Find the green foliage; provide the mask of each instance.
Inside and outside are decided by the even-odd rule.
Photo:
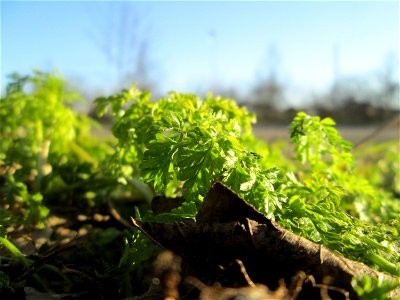
[[[9,84],[6,95],[0,102],[1,134],[0,151],[4,156],[4,161],[20,164],[21,168],[17,173],[19,179],[29,175],[31,170],[36,170],[36,174],[32,174],[32,180],[37,180],[51,172],[51,165],[57,165],[60,159],[66,158],[75,162],[85,162],[96,164],[98,160],[104,158],[104,150],[102,146],[96,145],[96,141],[90,137],[91,126],[96,126],[94,122],[82,114],[74,112],[70,106],[76,101],[83,99],[69,87],[60,77],[36,71],[33,76],[22,77],[15,74],[11,77],[14,81]]]
[[[400,286],[400,279],[391,279],[386,277],[380,276],[378,278],[374,278],[367,276],[363,276],[352,279],[352,288],[356,291],[358,295],[360,300],[379,300],[394,299],[390,296],[390,292]],[[397,295],[396,300],[400,299]]]
[[[398,276],[400,263],[399,180],[400,176],[399,149],[397,143],[369,147],[353,153],[351,144],[340,136],[332,119],[322,119],[299,112],[290,126],[291,145],[284,143],[267,144],[256,139],[251,132],[255,116],[229,99],[208,95],[204,98],[189,94],[172,93],[156,101],[151,101],[149,93],[139,91],[135,86],[118,94],[96,99],[99,115],[110,113],[113,120],[112,132],[115,138],[114,152],[108,143],[92,137],[90,131],[96,124],[89,118],[72,110],[71,105],[81,98],[58,76],[37,72],[30,76],[13,75],[5,96],[0,99],[0,204],[4,209],[0,210],[0,242],[16,255],[21,256],[19,251],[7,238],[6,229],[16,223],[22,223],[26,226],[43,226],[49,211],[45,204],[54,201],[63,202],[67,197],[77,202],[83,199],[94,205],[107,194],[133,196],[133,189],[147,201],[139,211],[145,219],[171,223],[182,218],[194,218],[205,194],[215,181],[221,181],[269,218],[275,219],[286,228],[299,235],[322,244],[350,258],[364,262],[378,269]],[[134,233],[126,242],[119,265],[128,295],[131,288],[128,276],[133,272],[140,278],[146,270],[146,266],[159,251],[159,247],[140,233]],[[362,299],[386,299],[387,293],[400,283],[381,279],[377,280],[366,277],[353,280],[353,287]],[[184,198],[183,204],[169,212],[153,216],[148,205],[153,193],[170,197],[179,196]],[[122,235],[117,229],[109,229],[98,237],[97,247],[105,247]],[[0,272],[0,287],[10,289],[7,274]]]
[[[358,149],[355,155],[360,162],[360,173],[363,173],[365,177],[369,178],[369,181],[376,186],[380,187],[398,197],[400,196],[400,165],[399,160],[400,144],[398,140],[375,144],[366,144]]]
[[[357,159],[357,168],[355,171],[355,175],[349,185],[357,193],[353,200],[354,209],[358,214],[361,219],[376,223],[388,223],[394,219],[398,219],[400,211],[399,206],[400,188],[400,162],[399,157],[400,149],[400,145],[398,141],[392,141],[381,144],[375,145],[366,145],[362,148],[358,148],[354,155]]]
[[[113,120],[112,133],[118,140],[114,154],[112,154],[105,165],[107,173],[114,175],[122,183],[127,184],[129,179],[138,175],[139,171],[138,165],[142,158],[144,150],[143,145],[147,140],[146,134],[147,130],[151,125],[151,111],[153,103],[149,102],[150,94],[141,92],[133,86],[130,90],[123,90],[120,94],[116,94],[108,97],[101,97],[96,99],[96,103],[97,111],[100,116],[104,115],[110,109]]]
[[[295,147],[295,158],[301,162],[294,174],[289,173],[286,182],[281,185],[280,192],[290,199],[280,212],[279,221],[287,228],[300,235],[308,238],[316,242],[323,243],[331,249],[339,252],[350,258],[361,261],[390,273],[398,275],[400,271],[399,238],[398,228],[388,225],[390,221],[400,214],[397,199],[392,198],[385,192],[374,186],[358,172],[351,150],[351,145],[343,139],[334,127],[334,122],[330,119],[321,120],[317,117],[311,117],[303,113],[298,113],[291,126],[291,139]],[[386,229],[381,231],[382,225],[377,224],[376,220],[384,220]],[[349,215],[349,210],[353,215]]]
[[[6,181],[4,186],[1,189],[4,196],[4,200],[8,203],[12,204],[13,208],[20,205],[22,210],[23,215],[25,216],[24,223],[29,226],[32,224],[36,224],[40,227],[44,227],[44,221],[49,213],[49,209],[45,207],[42,203],[43,197],[41,193],[29,193],[26,184],[20,181],[16,181],[13,175],[5,176]]]
[[[353,157],[351,144],[340,136],[333,120],[311,117],[304,113],[299,113],[290,125],[291,140],[294,145],[295,157],[300,163],[290,162],[270,146],[256,140],[250,130],[255,117],[238,106],[231,100],[208,95],[204,100],[194,95],[172,93],[156,102],[149,101],[150,95],[139,91],[134,87],[117,95],[97,100],[99,109],[104,113],[110,106],[114,121],[113,132],[118,141],[114,158],[109,164],[113,170],[130,170],[119,174],[121,183],[128,180],[129,176],[138,176],[145,182],[151,184],[157,194],[184,196],[185,204],[169,213],[156,216],[157,221],[168,222],[180,217],[194,217],[203,197],[215,181],[221,181],[270,218],[276,219],[293,232],[329,247],[353,259],[362,261],[393,274],[399,274],[398,229],[386,223],[387,231],[377,233],[375,220],[382,218],[387,222],[399,211],[394,208],[395,202],[383,191],[372,185],[358,174]],[[384,198],[392,210],[385,215],[370,208],[379,204]],[[358,219],[367,212],[374,212],[371,216]],[[354,212],[354,216],[349,216],[348,211]],[[145,218],[155,218],[146,214]],[[276,167],[284,168],[285,172]]]
[[[7,228],[19,221],[19,218],[12,214],[11,211],[3,209],[1,209],[0,212],[0,237],[1,237],[5,238],[7,234]]]
[[[15,291],[11,284],[9,276],[6,273],[2,271],[0,271],[0,293],[14,293]]]
[[[282,209],[278,219],[281,224],[293,232],[316,242],[324,244],[329,248],[338,252],[349,258],[360,261],[392,274],[399,275],[399,257],[398,230],[387,225],[386,231],[380,231],[381,227],[369,225],[357,219],[350,216],[346,213],[330,203],[307,203],[302,197],[305,195],[300,193],[297,195],[292,195],[287,205]]]
[[[199,203],[214,182],[218,180],[225,182],[269,216],[273,218],[273,211],[280,201],[274,193],[273,183],[276,177],[276,169],[265,170],[256,163],[261,157],[252,151],[250,144],[254,139],[251,135],[251,124],[255,121],[254,116],[236,105],[234,101],[209,95],[204,100],[194,95],[172,93],[156,102],[149,102],[149,93],[141,93],[134,86],[132,89],[110,97],[97,99],[99,112],[105,113],[108,104],[115,121],[112,131],[118,141],[116,154],[110,164],[112,170],[119,170],[119,181],[126,182],[128,176],[140,176],[144,181],[152,185],[156,193],[171,195],[183,194],[187,203]]]
[[[145,236],[141,232],[137,231],[130,237],[125,239],[125,248],[122,256],[119,263],[119,267],[126,267],[132,270],[138,270],[140,276],[144,276],[143,270],[148,262],[160,253],[161,249]]]
[[[290,137],[295,146],[296,158],[303,163],[308,163],[313,170],[322,170],[328,166],[332,168],[346,170],[352,167],[351,143],[341,138],[335,127],[335,123],[331,118],[326,118],[322,120],[318,117],[312,117],[300,111],[294,119],[290,127]]]
[[[14,213],[23,217],[25,226],[42,226],[49,212],[44,203],[50,200],[50,195],[62,195],[63,188],[71,191],[70,187],[74,184],[90,179],[96,176],[99,161],[104,159],[110,149],[106,143],[100,143],[90,135],[93,126],[97,126],[92,120],[82,114],[73,111],[71,105],[76,101],[82,101],[81,97],[59,76],[40,72],[36,72],[31,76],[21,76],[17,74],[10,75],[11,81],[7,87],[5,96],[0,99],[0,192],[0,203],[3,207],[7,207]]]
[[[119,271],[130,275],[136,279],[134,282],[141,282],[141,279],[145,277],[149,272],[152,272],[151,266],[153,262],[155,257],[161,252],[161,248],[150,240],[141,232],[137,231],[132,235],[125,238],[125,246],[118,266],[121,271]],[[132,279],[128,277],[123,283],[126,295],[131,295],[133,291],[138,289],[141,287],[133,286],[131,285]]]
[[[1,151],[6,154],[6,160],[18,163],[24,168],[37,169],[40,163],[42,163],[41,168],[45,162],[39,161],[43,159],[52,159],[53,154],[69,154],[70,150],[69,144],[74,141],[79,132],[87,130],[88,126],[80,117],[69,108],[64,105],[65,102],[69,104],[78,98],[76,94],[66,91],[64,87],[65,83],[56,77],[41,73],[37,73],[32,77],[22,77],[15,75],[12,77],[15,81],[9,84],[5,98],[1,99],[1,133],[3,138],[1,144]],[[28,93],[26,90],[32,90]]]
[[[78,193],[72,193],[75,187],[82,187],[82,182],[91,183],[87,180],[96,177],[98,162],[105,157],[110,148],[104,143],[100,143],[90,136],[90,130],[96,124],[83,114],[75,113],[71,107],[73,102],[82,99],[59,76],[39,72],[35,72],[32,76],[21,76],[15,73],[11,77],[11,81],[7,87],[5,96],[0,98],[0,246],[5,248],[12,256],[12,260],[24,267],[28,267],[31,263],[7,237],[7,229],[17,230],[22,224],[26,230],[35,227],[43,228],[50,211],[46,205],[51,199],[52,194],[60,204],[68,195],[80,198]],[[13,293],[13,286],[9,283],[7,274],[0,272],[0,291]],[[41,288],[46,286],[37,274],[33,274],[34,279]],[[94,189],[90,185],[79,190],[84,193]]]
[[[397,217],[400,213],[398,201],[386,191],[391,188],[395,191],[396,187],[394,181],[399,172],[400,164],[397,158],[398,152],[392,146],[392,150],[387,152],[386,157],[380,161],[383,169],[369,167],[369,173],[365,173],[364,161],[354,161],[350,143],[341,138],[339,132],[335,129],[333,120],[328,118],[321,120],[317,117],[310,117],[303,113],[298,113],[291,126],[291,139],[295,147],[296,159],[302,162],[302,166],[296,167],[303,173],[297,172],[309,188],[314,181],[326,191],[330,188],[341,188],[342,192],[333,193],[338,195],[336,204],[340,206],[343,211],[350,211],[359,218],[370,223],[387,222]],[[373,168],[376,172],[375,176],[377,180],[373,181],[370,173]],[[381,189],[386,185],[386,190]]]

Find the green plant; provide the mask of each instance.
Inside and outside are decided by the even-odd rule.
[[[136,207],[135,218],[167,223],[195,217],[204,197],[214,182],[220,181],[237,193],[259,211],[298,235],[308,238],[348,257],[394,275],[400,275],[400,233],[398,187],[396,180],[400,169],[397,144],[375,145],[353,151],[350,143],[342,138],[336,129],[334,121],[299,113],[290,126],[291,144],[284,142],[269,144],[256,139],[251,131],[256,116],[229,99],[208,95],[204,98],[189,94],[172,93],[156,101],[151,101],[149,93],[139,91],[135,86],[112,96],[97,98],[96,103],[99,114],[110,112],[113,120],[112,132],[115,138],[113,148],[110,142],[92,136],[91,130],[98,125],[86,116],[73,111],[72,104],[81,98],[70,86],[57,75],[36,72],[31,76],[13,75],[0,104],[0,244],[10,252],[12,259],[25,268],[33,264],[7,237],[7,229],[23,224],[25,229],[45,226],[51,203],[74,205],[77,209],[94,206],[109,197],[141,197],[141,204]],[[105,277],[118,275],[119,294],[130,295],[133,289],[131,276],[136,276],[138,281],[148,269],[153,257],[159,253],[159,247],[141,233],[128,234],[114,228],[109,228],[96,233],[92,249],[104,249],[114,244],[121,248],[104,255],[105,260],[100,262]],[[353,279],[353,287],[362,299],[383,299],[399,282],[367,278]],[[154,194],[183,200],[181,205],[169,212],[154,215],[149,207]],[[0,288],[12,292],[15,287],[7,273],[2,271],[0,275]],[[35,272],[34,279],[45,290],[44,282]],[[122,237],[126,238],[122,247]]]
[[[368,276],[364,276],[357,278],[353,278],[352,282],[352,286],[357,293],[360,300],[373,300],[400,299],[399,294],[396,298],[392,298],[389,293],[396,288],[400,286],[400,280],[391,279],[385,278],[381,276],[377,278],[372,278]]]
[[[157,194],[182,195],[186,201],[178,214],[191,212],[194,218],[193,205],[198,205],[212,184],[218,180],[222,180],[272,218],[280,200],[274,192],[273,184],[276,177],[276,169],[263,169],[256,163],[261,157],[252,150],[252,144],[255,140],[251,133],[251,125],[254,121],[254,115],[248,113],[244,108],[240,108],[231,100],[209,95],[205,100],[193,95],[172,93],[156,102],[149,101],[151,95],[139,91],[134,87],[129,90],[124,90],[121,94],[97,99],[99,111],[102,115],[110,106],[115,121],[112,131],[118,141],[116,153],[110,163],[110,169],[119,171],[117,175],[122,183],[132,176],[139,176],[147,183],[151,184]]]
[[[342,139],[339,133],[335,128],[335,123],[330,118],[321,120],[317,117],[311,117],[303,113],[298,113],[291,126],[291,139],[295,147],[295,157],[302,164],[292,171],[296,172],[288,176],[288,181],[281,186],[280,192],[286,195],[289,200],[282,210],[279,220],[284,226],[296,233],[317,242],[325,244],[331,249],[339,252],[350,258],[365,262],[393,274],[399,275],[399,246],[398,239],[399,233],[396,227],[388,225],[400,212],[396,199],[390,198],[387,193],[372,184],[358,172],[354,162],[350,143]],[[376,225],[375,220],[384,219],[387,227],[386,231],[379,230],[382,225]],[[376,206],[390,206],[389,210],[377,211]]]
[[[73,102],[81,99],[60,76],[36,72],[31,76],[21,76],[15,73],[11,77],[11,81],[7,87],[5,96],[0,99],[0,209],[0,244],[7,249],[18,263],[26,267],[32,264],[7,237],[7,228],[15,230],[21,224],[26,229],[37,227],[43,228],[50,211],[46,204],[51,201],[52,195],[56,195],[61,204],[63,200],[60,195],[66,195],[73,190],[74,185],[85,183],[84,192],[94,189],[91,179],[95,178],[98,171],[98,162],[103,159],[109,149],[106,143],[100,143],[90,136],[90,130],[96,124],[84,115],[74,112],[71,106]],[[45,285],[38,275],[34,273],[33,277],[40,286],[46,289]],[[4,283],[4,288],[13,288]],[[79,197],[77,192],[74,197]]]
[[[27,231],[37,228],[44,228],[50,211],[48,205],[54,202],[63,205],[72,199],[79,205],[80,200],[89,200],[88,193],[102,193],[105,186],[106,179],[100,177],[98,165],[111,150],[107,143],[91,136],[91,130],[97,124],[86,116],[73,110],[72,106],[75,101],[82,101],[81,97],[60,76],[35,71],[31,76],[11,75],[5,94],[0,101],[0,243],[11,255],[11,260],[26,268],[30,268],[34,261],[26,256],[8,239],[7,230],[16,231],[22,228]],[[0,272],[0,292],[13,291],[16,285],[10,284],[8,274]],[[31,276],[42,290],[49,291],[45,282],[35,273]],[[61,274],[56,266],[44,265],[45,269]],[[102,186],[96,185],[96,181],[102,181]]]
[[[291,139],[294,145],[295,157],[300,163],[287,163],[282,156],[279,166],[285,166],[286,172],[280,171],[270,159],[277,155],[254,138],[251,131],[254,116],[238,106],[231,100],[209,95],[203,100],[193,95],[172,93],[156,102],[149,101],[151,95],[141,92],[134,87],[119,94],[97,100],[99,109],[103,114],[110,106],[114,120],[113,132],[118,141],[116,147],[117,151],[110,163],[111,169],[120,170],[121,183],[131,176],[138,176],[151,185],[157,194],[184,196],[185,202],[170,213],[156,216],[157,221],[169,222],[175,218],[194,217],[198,206],[214,181],[222,181],[269,218],[276,219],[287,228],[300,235],[326,245],[350,258],[362,261],[393,274],[399,274],[398,233],[396,227],[386,224],[389,229],[384,233],[378,231],[370,220],[379,214],[361,199],[373,199],[377,202],[386,197],[385,192],[372,185],[356,171],[350,143],[340,137],[333,120],[309,116],[304,113],[298,113],[291,126]],[[367,210],[376,215],[363,221],[356,217]],[[383,217],[387,221],[399,210],[393,210],[391,214]],[[394,208],[394,199],[386,200]],[[354,212],[354,216],[348,215],[349,210]],[[359,182],[360,188],[353,186]]]
[[[42,202],[47,201],[52,192],[92,178],[97,171],[99,161],[103,159],[109,150],[108,146],[104,143],[100,143],[89,135],[91,128],[97,124],[82,114],[74,112],[71,106],[75,101],[82,99],[60,76],[37,72],[31,76],[21,76],[14,73],[11,77],[11,81],[7,87],[5,96],[0,99],[0,175],[2,179],[1,189],[3,195],[0,200],[8,205],[15,213],[18,209],[27,219],[26,225],[36,225],[43,226],[48,210]]]

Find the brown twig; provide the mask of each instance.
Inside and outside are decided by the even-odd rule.
[[[110,213],[114,218],[115,220],[127,228],[131,230],[132,230],[136,229],[128,222],[124,219],[122,217],[117,210],[114,205],[111,199],[109,197],[107,201]]]
[[[368,142],[377,136],[382,132],[387,129],[390,128],[400,121],[400,113],[392,118],[387,122],[381,126],[379,127],[371,133],[363,138],[359,141],[353,146],[353,150],[355,150],[364,144]]]
[[[314,288],[320,288],[321,290],[321,299],[330,299],[328,294],[328,290],[335,291],[340,293],[343,294],[346,300],[350,300],[350,295],[348,291],[344,289],[328,285],[328,284],[321,283],[323,284],[317,284],[315,278],[311,275],[306,275],[306,273],[302,271],[301,271],[296,275],[298,278],[294,290],[294,292],[291,298],[292,300],[296,300],[301,291],[304,284],[308,282],[310,282]]]
[[[236,259],[235,262],[240,266],[240,270],[244,277],[247,283],[250,287],[254,287],[256,286],[249,276],[243,263],[240,259]]]

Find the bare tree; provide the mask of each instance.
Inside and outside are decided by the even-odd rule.
[[[282,83],[278,80],[278,66],[280,62],[280,57],[275,46],[271,46],[268,51],[267,59],[267,63],[268,71],[267,75],[262,74],[255,84],[251,92],[252,99],[250,99],[253,104],[255,110],[261,110],[276,111],[283,102],[284,98],[284,87]]]
[[[255,106],[259,106],[269,110],[276,110],[278,107],[283,96],[283,87],[277,80],[274,76],[270,76],[265,79],[258,82],[255,86],[252,93],[254,98]]]
[[[377,78],[379,87],[378,92],[375,98],[375,105],[382,108],[386,110],[392,110],[390,109],[400,110],[399,87],[399,64],[398,59],[394,53],[387,56],[383,67],[379,73],[378,71]]]
[[[377,108],[386,110],[387,111],[400,108],[399,96],[398,63],[394,55],[389,55],[380,69],[377,71],[368,75],[350,76],[342,76],[340,80],[336,80],[329,92],[330,94],[329,98],[334,99],[332,103],[332,108],[341,106],[349,100],[360,103],[367,103]]]
[[[149,30],[145,25],[142,20],[136,5],[132,2],[111,2],[107,11],[108,17],[104,19],[100,20],[100,22],[96,27],[97,34],[93,40],[99,49],[105,56],[107,60],[112,66],[113,70],[116,74],[116,82],[118,88],[130,86],[135,81],[140,88],[153,90],[156,84],[151,80],[151,69]]]

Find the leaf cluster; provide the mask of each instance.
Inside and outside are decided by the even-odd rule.
[[[350,143],[344,140],[335,128],[332,120],[309,116],[304,113],[298,113],[290,127],[291,133],[291,140],[295,148],[295,157],[301,164],[296,166],[287,176],[287,180],[280,187],[280,192],[286,196],[288,201],[280,212],[279,220],[287,228],[316,242],[323,243],[331,249],[339,252],[350,258],[361,261],[393,274],[399,275],[400,260],[398,239],[400,231],[394,226],[389,225],[400,213],[397,199],[392,198],[389,194],[370,183],[367,179],[360,174],[354,161]]]
[[[332,119],[313,117],[300,111],[289,126],[291,145],[284,143],[267,144],[255,138],[251,130],[256,116],[230,99],[208,95],[203,98],[190,94],[171,93],[157,101],[153,101],[150,94],[133,87],[110,96],[95,99],[99,115],[109,113],[113,120],[112,133],[115,138],[112,150],[108,142],[92,137],[91,130],[97,126],[91,119],[74,111],[71,105],[82,98],[59,76],[37,72],[30,76],[21,76],[14,74],[0,102],[0,206],[8,210],[0,210],[0,236],[2,243],[14,249],[6,239],[6,228],[24,220],[25,226],[42,226],[49,211],[46,204],[60,197],[70,197],[79,205],[81,199],[93,204],[95,199],[102,199],[110,193],[132,195],[136,191],[149,202],[154,194],[169,197],[184,197],[182,205],[168,213],[152,214],[148,205],[136,210],[145,218],[165,222],[172,222],[184,218],[194,218],[205,194],[216,180],[222,182],[269,218],[274,219],[292,232],[324,245],[352,259],[362,261],[381,270],[398,276],[400,263],[399,181],[400,167],[397,144],[376,146],[354,153],[351,144],[341,137]],[[142,267],[158,252],[158,248],[140,234],[136,233],[126,242],[118,267],[126,274],[143,271]],[[354,289],[363,297],[386,295],[393,285],[386,282],[377,282],[364,278],[354,281]],[[120,236],[112,230],[103,238]],[[124,287],[130,290],[129,277]]]
[[[110,165],[112,170],[120,170],[119,176],[140,176],[144,182],[151,184],[156,194],[183,195],[186,200],[186,212],[193,211],[191,203],[198,204],[214,182],[218,180],[226,183],[272,218],[275,205],[279,203],[278,196],[274,194],[275,169],[264,169],[256,162],[262,157],[252,151],[251,143],[254,139],[251,133],[251,126],[255,119],[245,108],[238,107],[233,100],[213,96],[209,94],[204,100],[195,95],[172,93],[156,102],[151,102],[149,94],[139,92],[135,86],[131,89],[110,97],[97,99],[98,107],[102,114],[108,106],[115,120],[112,130],[118,141],[114,158]]]
[[[340,136],[332,119],[312,117],[300,111],[290,126],[290,134],[294,149],[294,161],[289,162],[273,148],[258,141],[251,133],[254,116],[235,104],[232,100],[208,95],[204,100],[194,95],[172,93],[156,102],[150,101],[150,95],[139,91],[134,87],[130,90],[125,90],[120,94],[98,99],[98,107],[103,112],[110,107],[114,121],[113,132],[118,141],[116,148],[116,159],[111,162],[112,169],[131,170],[121,176],[137,176],[152,186],[156,194],[171,196],[178,195],[184,197],[185,201],[182,206],[167,214],[158,215],[157,221],[169,222],[177,218],[194,217],[197,207],[214,181],[221,181],[270,218],[278,220],[287,228],[300,235],[320,243],[353,259],[360,260],[393,274],[398,274],[398,230],[389,224],[385,233],[377,234],[375,219],[379,216],[388,222],[398,210],[385,215],[376,213],[375,217],[360,219],[364,211],[372,210],[365,200],[388,198],[384,191],[378,189],[358,174],[353,158],[351,144]],[[348,215],[349,211],[354,212],[354,216]]]
[[[359,299],[364,300],[382,300],[391,299],[390,294],[391,291],[400,286],[400,280],[384,278],[383,276],[376,278],[372,278],[368,276],[362,276],[357,278],[353,278],[352,282],[352,286],[357,293],[359,297]],[[395,299],[399,299],[398,295]]]
[[[3,207],[7,206],[15,213],[23,216],[26,221],[26,226],[44,225],[44,221],[49,212],[43,201],[50,201],[52,196],[59,197],[65,189],[71,191],[71,186],[93,178],[98,171],[98,163],[106,156],[110,149],[106,143],[100,143],[91,136],[91,129],[97,125],[85,115],[75,112],[72,107],[73,103],[83,99],[59,76],[36,71],[32,76],[21,76],[15,73],[11,77],[11,81],[7,87],[5,96],[0,99],[0,187],[1,193],[0,202]]]

